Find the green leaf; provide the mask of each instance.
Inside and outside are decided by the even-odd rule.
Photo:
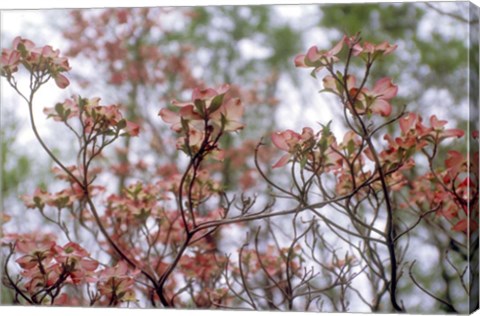
[[[341,81],[343,81],[343,74],[341,72],[337,70],[336,75],[339,79]]]
[[[318,146],[320,150],[321,154],[325,153],[325,152],[328,148],[328,142],[326,138],[323,137],[319,140],[318,145]]]
[[[141,183],[137,183],[134,189],[133,194],[135,196],[136,196],[142,191],[143,187]]]
[[[205,116],[205,112],[206,104],[204,100],[196,99],[198,100],[194,100],[194,104],[196,109],[200,116],[204,117]]]
[[[181,118],[181,122],[182,128],[187,134],[189,130],[188,120],[187,120],[182,117]]]
[[[331,134],[331,130],[330,126],[332,122],[332,120],[331,120],[325,125],[321,124],[322,128],[322,137],[327,137]]]
[[[304,169],[307,162],[307,157],[305,156],[301,158],[300,161],[300,165],[301,169]]]
[[[355,151],[355,144],[353,140],[350,140],[347,145],[347,152],[349,156]]]
[[[17,49],[20,53],[22,57],[26,57],[28,53],[28,52],[24,44],[20,42],[17,46]]]
[[[211,102],[211,103],[208,110],[209,113],[212,113],[219,109],[222,104],[223,104],[224,94],[220,94],[220,95],[215,96]]]
[[[59,116],[63,118],[64,114],[64,108],[62,103],[57,103],[55,106],[55,110],[59,115]]]
[[[86,104],[87,104],[87,100],[79,96],[78,107],[79,105],[80,110],[83,110]]]
[[[106,130],[103,134],[107,136],[116,136],[117,134],[117,132],[111,129],[107,129],[109,130]]]
[[[123,129],[125,128],[127,124],[125,119],[123,119],[119,121],[116,126],[119,129]]]

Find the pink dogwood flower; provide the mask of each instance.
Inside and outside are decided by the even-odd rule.
[[[89,255],[87,251],[79,245],[72,242],[70,242],[62,247],[56,245],[52,248],[55,252],[55,260],[60,263],[67,267],[69,271],[69,275],[71,279],[74,284],[78,284],[84,281],[91,282],[95,282],[96,278],[94,277],[93,272],[98,268],[99,264],[96,260],[88,259]]]
[[[363,46],[360,44],[356,44],[354,48],[354,55],[358,56],[359,55],[364,53],[371,54],[381,53],[382,55],[386,55],[390,54],[394,51],[395,51],[398,46],[397,44],[393,45],[385,41],[379,44],[375,44],[365,41],[364,43],[363,41]]]
[[[19,51],[8,49],[4,49],[1,54],[0,65],[0,71],[1,75],[7,76],[7,77],[12,75],[12,74],[18,70],[18,66],[20,62],[20,58],[21,56]]]
[[[42,77],[46,71],[54,80],[58,87],[62,89],[66,88],[70,84],[69,80],[61,73],[71,70],[67,57],[60,56],[60,51],[55,49],[48,45],[41,47],[36,47],[33,41],[19,37],[16,37],[13,42],[13,49],[2,49],[1,70],[2,75],[9,77],[18,70],[18,65],[21,64],[30,72],[42,73]]]
[[[194,89],[192,93],[192,100],[188,102],[180,102],[176,100],[172,101],[172,105],[180,109],[176,111],[165,108],[161,109],[158,114],[164,122],[170,124],[170,128],[181,135],[177,140],[177,149],[184,151],[189,155],[199,150],[202,144],[209,147],[209,151],[216,158],[221,159],[223,153],[219,151],[215,142],[217,142],[222,133],[237,131],[245,127],[241,120],[244,110],[242,102],[237,98],[232,98],[227,95],[230,88],[229,85],[223,85],[218,88]]]
[[[24,269],[31,269],[35,267],[40,263],[44,264],[48,264],[53,259],[53,255],[52,248],[55,244],[53,241],[39,242],[28,240],[21,240],[17,242],[16,247],[19,252],[26,254],[15,261]]]
[[[447,124],[447,120],[440,120],[439,121],[435,114],[430,117],[430,123],[432,130],[433,130],[431,134],[437,137],[439,141],[449,138],[455,137],[459,138],[464,136],[464,131],[460,129],[445,129],[445,125]]]
[[[391,78],[386,77],[377,81],[374,86],[372,90],[365,88],[363,88],[359,93],[357,88],[350,89],[350,95],[353,97],[357,96],[357,100],[361,102],[363,108],[356,107],[357,112],[360,114],[369,113],[367,112],[376,113],[386,117],[390,115],[392,111],[392,107],[389,101],[397,95],[398,90],[398,86],[392,83]]]
[[[275,146],[283,151],[288,153],[284,155],[271,167],[273,168],[278,168],[286,165],[289,161],[292,156],[305,144],[310,141],[314,139],[314,133],[312,129],[308,127],[304,127],[301,135],[291,130],[287,130],[282,132],[276,132],[271,135],[272,142]]]
[[[344,43],[344,36],[333,48],[327,51],[320,51],[317,46],[313,46],[308,50],[306,54],[300,54],[295,57],[294,61],[295,67],[308,68],[314,68],[310,74],[315,77],[315,73],[321,70],[326,66],[336,62],[340,59],[336,55],[342,50]]]

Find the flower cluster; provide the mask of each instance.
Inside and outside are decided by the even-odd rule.
[[[44,111],[48,118],[52,118],[56,121],[66,122],[72,118],[79,118],[84,132],[93,135],[100,135],[121,136],[126,135],[133,136],[137,136],[140,129],[139,125],[124,119],[121,113],[118,105],[100,105],[100,98],[94,98],[88,99],[73,95],[71,99],[67,99],[62,103],[57,103],[53,108],[45,108]]]
[[[79,190],[75,192],[72,188],[65,189],[60,191],[56,193],[50,193],[44,190],[37,188],[32,196],[26,195],[22,195],[21,198],[27,208],[37,209],[43,210],[46,205],[54,207],[60,209],[72,206],[74,202],[83,197],[83,192]]]
[[[391,54],[397,47],[397,45],[393,45],[385,41],[379,44],[374,44],[366,41],[360,43],[358,36],[347,37],[349,36],[343,36],[343,38],[331,49],[327,51],[320,51],[316,45],[309,48],[306,54],[300,54],[295,57],[294,62],[296,67],[307,68],[313,68],[311,75],[315,77],[317,72],[321,71],[324,67],[331,68],[334,63],[340,60],[337,56],[342,50],[345,45],[352,49],[352,55],[374,60],[378,56]]]
[[[312,128],[304,127],[301,134],[295,132],[291,130],[287,130],[282,132],[274,132],[271,137],[273,144],[279,149],[286,152],[273,166],[273,168],[277,168],[285,166],[292,158],[304,166],[308,163],[309,167],[314,170],[317,170],[320,166],[325,167],[336,163],[340,156],[330,147],[337,142],[336,141],[328,126],[326,126],[320,131],[315,134]]]
[[[123,261],[119,261],[115,266],[106,268],[99,273],[97,287],[101,295],[107,300],[109,305],[114,306],[122,302],[136,302],[136,295],[134,289],[135,280],[134,279],[141,271],[135,270],[131,271],[128,267],[127,263]]]
[[[437,147],[440,142],[446,139],[455,137],[459,138],[464,136],[464,132],[459,129],[444,129],[448,121],[440,120],[433,114],[430,118],[430,127],[424,125],[422,117],[413,113],[408,113],[399,120],[401,135],[395,138],[388,134],[383,137],[388,143],[388,147],[379,153],[379,157],[382,163],[387,169],[391,166],[397,166],[406,162],[412,157],[414,153],[418,152],[430,144]],[[368,148],[365,152],[369,159],[374,160],[371,152]]]
[[[227,84],[216,89],[208,88],[201,90],[197,88],[193,90],[191,101],[183,103],[175,100],[171,103],[180,110],[175,112],[166,108],[160,110],[159,115],[166,123],[171,124],[171,129],[183,136],[178,139],[177,148],[190,155],[197,153],[199,149],[208,147],[211,150],[219,150],[216,148],[219,137],[225,132],[229,132],[241,130],[244,126],[240,121],[244,111],[242,103],[240,99],[230,97],[228,93],[230,88]],[[217,154],[218,158],[222,159],[222,154]]]
[[[226,263],[227,259],[221,256],[218,256],[211,252],[210,253],[201,251],[194,251],[194,255],[186,255],[180,260],[179,267],[185,275],[187,277],[198,279],[204,282],[217,278],[223,271],[223,267]]]
[[[347,108],[355,115],[365,115],[378,114],[386,117],[391,115],[392,107],[389,101],[396,96],[399,88],[393,83],[390,78],[382,78],[375,83],[372,89],[365,87],[363,81],[359,87],[355,76],[334,71],[333,64],[340,59],[336,56],[342,49],[345,45],[349,48],[353,56],[358,56],[364,59],[368,68],[378,56],[388,55],[396,49],[396,45],[391,45],[387,41],[377,45],[367,42],[360,43],[359,37],[350,37],[344,36],[330,51],[319,51],[316,46],[311,47],[306,54],[300,54],[295,59],[296,67],[313,68],[312,74],[315,78],[317,72],[325,68],[331,73],[323,78],[324,91],[333,93],[339,96]]]
[[[333,63],[338,61],[339,59],[336,55],[341,51],[344,45],[345,41],[345,36],[331,49],[327,51],[319,51],[317,46],[313,46],[309,48],[306,54],[300,54],[295,57],[294,61],[296,67],[309,68],[314,68],[311,73],[315,78],[315,73],[320,71],[325,67],[330,65]]]
[[[80,201],[85,197],[85,191],[71,178],[62,170],[58,168],[53,168],[52,171],[58,179],[61,179],[69,182],[70,186],[57,192],[53,193],[37,187],[32,195],[26,194],[21,195],[20,198],[26,207],[32,209],[38,209],[42,212],[46,206],[54,207],[58,209],[68,208],[72,207],[75,202]],[[95,196],[104,191],[105,187],[98,185],[90,185],[88,194],[91,196]],[[77,166],[70,166],[66,169],[73,173],[72,174],[78,178],[80,178]],[[93,168],[89,174],[89,177],[93,177],[100,171]]]
[[[456,137],[458,138],[464,136],[464,131],[460,129],[446,129],[445,126],[448,122],[445,120],[439,120],[436,115],[432,115],[429,120],[430,127],[425,126],[422,122],[423,121],[422,117],[414,113],[408,113],[402,117],[399,122],[402,133],[405,137],[415,137],[417,141],[426,141],[432,143],[437,144],[444,140],[448,138]]]
[[[356,87],[356,79],[353,75],[349,75],[344,83],[338,76],[328,75],[323,78],[324,91],[333,93],[341,97],[343,97],[344,90],[348,90],[348,94],[344,97],[347,99],[347,108],[359,115],[370,114],[375,113],[385,117],[390,115],[392,111],[392,106],[389,101],[396,96],[398,91],[398,87],[392,83],[391,79],[386,77],[381,79],[376,82],[371,90],[365,87],[360,89]],[[348,88],[344,89],[344,84]]]
[[[343,40],[346,45],[350,48],[352,48],[352,54],[355,56],[362,56],[369,55],[373,58],[382,55],[382,56],[387,55],[395,51],[398,45],[393,45],[385,41],[379,44],[374,44],[370,42],[366,41],[360,43],[358,35],[350,36],[351,37],[344,36]]]
[[[15,262],[24,270],[20,273],[23,276],[22,285],[24,289],[31,297],[33,301],[37,300],[42,304],[41,294],[47,294],[55,290],[58,296],[60,289],[63,285],[68,283],[77,285],[85,283],[92,283],[96,282],[95,271],[98,266],[98,262],[89,258],[88,252],[76,243],[70,242],[63,246],[57,245],[54,241],[48,240],[41,241],[22,239],[17,242],[15,246],[17,253],[21,255]]]
[[[358,89],[354,87],[349,90],[351,100],[355,100],[353,106],[350,102],[350,107],[354,107],[356,112],[359,114],[366,114],[375,113],[385,117],[390,115],[392,111],[392,107],[389,101],[397,95],[398,87],[392,83],[391,78],[382,78],[376,82],[372,90],[366,88]]]
[[[60,56],[59,50],[54,50],[51,46],[47,45],[42,47],[38,47],[30,40],[17,37],[13,40],[13,49],[3,49],[1,54],[0,65],[0,74],[10,79],[18,70],[20,65],[22,65],[37,78],[42,82],[46,82],[51,77],[54,79],[58,87],[65,88],[69,85],[69,81],[62,73],[69,71],[70,67],[67,58]]]
[[[437,170],[433,170],[418,178],[413,181],[410,195],[409,204],[406,203],[401,206],[406,208],[410,205],[416,205],[422,208],[436,210],[436,214],[442,217],[450,223],[451,230],[461,232],[465,234],[471,234],[478,229],[479,225],[478,220],[478,196],[479,192],[478,163],[478,151],[473,155],[473,159],[468,159],[465,155],[458,151],[454,150],[448,150],[446,154],[446,158],[444,162],[444,168]],[[443,133],[453,137],[460,133],[459,130],[441,130],[435,131],[435,136],[430,135],[432,138]]]
[[[127,224],[127,229],[131,229],[131,226],[141,224],[145,222],[150,215],[157,215],[159,208],[158,202],[161,198],[162,189],[160,185],[148,184],[138,182],[123,189],[123,194],[119,195],[113,194],[108,197],[107,204],[106,216],[113,218],[119,223]]]
[[[86,284],[90,286],[96,286],[98,293],[91,297],[91,304],[103,299],[108,306],[116,305],[122,302],[132,302],[136,301],[134,289],[134,278],[141,271],[129,269],[127,263],[120,261],[115,266],[98,269],[100,263],[90,258],[89,253],[81,246],[73,242],[60,246],[47,235],[42,238],[38,236],[19,235],[21,236],[11,236],[15,241],[15,253],[20,256],[14,261],[20,266],[22,279],[16,286],[31,303],[38,304],[58,304],[70,300],[66,291],[61,290],[67,285],[80,286]]]

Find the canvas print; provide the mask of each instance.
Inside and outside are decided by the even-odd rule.
[[[73,306],[87,308],[210,309],[256,311],[469,314],[478,309],[478,130],[479,8],[468,2],[396,3],[164,7],[29,10],[1,11],[1,223],[0,228],[1,304],[27,306]]]

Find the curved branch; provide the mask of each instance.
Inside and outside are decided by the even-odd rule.
[[[412,280],[417,287],[423,292],[432,298],[448,307],[450,312],[452,312],[458,314],[458,313],[454,306],[448,302],[440,298],[432,293],[426,289],[421,285],[419,283],[415,278],[413,274],[413,266],[415,265],[416,261],[415,259],[410,266],[409,271],[409,275]]]

